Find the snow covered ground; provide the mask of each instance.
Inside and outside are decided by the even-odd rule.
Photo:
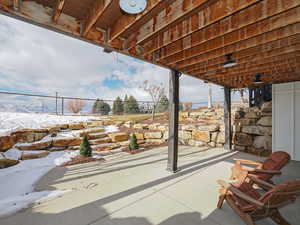
[[[99,121],[99,117],[87,116],[65,116],[45,114],[29,113],[18,113],[4,112],[0,112],[0,136],[4,136],[9,134],[10,133],[19,129],[26,128],[40,128],[45,126],[49,126],[59,124],[73,123],[80,122],[85,122],[91,120],[98,119]]]
[[[59,196],[63,194],[69,190],[61,190],[49,191],[35,192],[34,187],[35,183],[50,170],[55,167],[55,160],[56,160],[62,157],[65,158],[64,155],[68,152],[53,152],[44,158],[21,161],[20,163],[15,166],[0,170],[0,178],[1,182],[0,189],[0,217],[7,216],[12,214],[24,208],[26,208],[33,203],[37,203],[51,199]],[[16,159],[20,154],[20,150],[12,149],[4,154],[7,158]],[[39,153],[36,150],[35,153]]]

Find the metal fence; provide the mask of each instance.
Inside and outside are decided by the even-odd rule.
[[[54,95],[38,95],[34,94],[0,91],[0,112],[13,112],[36,113],[46,113],[62,115],[67,115],[78,114],[85,115],[98,114],[102,115],[115,114],[148,114],[152,113],[155,105],[153,101],[142,101],[136,100],[136,102],[129,100],[125,101],[122,99],[121,106],[114,106],[116,100],[99,99],[61,96],[57,93]],[[196,109],[207,106],[207,102],[180,102],[180,110],[189,110]],[[156,106],[155,112],[165,112],[168,108],[168,102],[165,103],[161,102]],[[216,101],[214,105],[223,105],[223,103]]]

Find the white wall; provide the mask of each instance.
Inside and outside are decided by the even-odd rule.
[[[292,157],[292,159],[300,161],[300,82],[292,82],[294,83],[277,84],[273,86],[273,131],[273,151],[279,151],[279,150],[288,152]]]

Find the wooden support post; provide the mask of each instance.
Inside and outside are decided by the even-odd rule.
[[[231,120],[231,88],[225,87],[224,87],[224,114],[225,132],[225,143],[224,147],[225,149],[230,150],[232,149],[232,137]]]
[[[171,70],[170,74],[169,87],[169,124],[168,155],[168,161],[167,170],[171,172],[176,173],[178,170],[177,164],[178,160],[178,132],[179,110],[179,78],[181,74],[181,73],[174,70]]]

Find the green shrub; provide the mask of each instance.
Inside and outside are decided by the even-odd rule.
[[[88,140],[88,137],[85,135],[82,140],[80,147],[80,155],[87,157],[91,157],[92,155],[92,149]]]
[[[139,146],[137,142],[137,139],[135,134],[133,134],[132,136],[131,134],[129,148],[131,150],[135,150],[139,148]]]

